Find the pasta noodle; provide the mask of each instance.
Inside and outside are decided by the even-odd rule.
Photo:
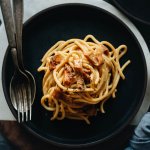
[[[46,52],[42,59],[42,63],[38,70],[39,72],[44,71],[43,84],[42,82],[43,92],[43,96],[41,99],[41,105],[47,110],[52,112],[51,121],[56,119],[61,120],[65,118],[75,119],[80,120],[84,120],[90,125],[89,117],[97,115],[98,111],[105,113],[104,104],[110,97],[114,98],[116,97],[117,87],[120,78],[125,79],[123,72],[130,62],[130,60],[126,61],[122,67],[120,64],[120,59],[127,51],[127,45],[121,45],[115,49],[113,45],[106,41],[98,41],[95,37],[91,35],[87,35],[83,40],[79,39],[70,39],[66,41],[59,41]]]

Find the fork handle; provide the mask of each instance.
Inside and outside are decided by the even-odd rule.
[[[15,68],[16,71],[20,71],[20,69],[18,61],[17,52],[16,48],[11,48],[11,52],[13,60],[13,61]]]
[[[23,0],[13,0],[13,7],[14,21],[15,25],[16,37],[16,42],[17,50],[19,65],[22,70],[24,70],[23,60],[22,51],[22,34],[23,18]]]
[[[0,5],[1,3],[1,8],[3,16],[5,27],[8,40],[10,47],[16,47],[15,34],[15,30],[13,20],[13,16],[11,6],[10,0],[1,0],[0,3],[1,1]]]

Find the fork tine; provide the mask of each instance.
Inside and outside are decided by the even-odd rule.
[[[19,99],[16,99],[17,106],[18,118],[18,122],[20,123],[21,122],[20,113],[20,106]],[[15,98],[18,98],[17,94],[18,92],[17,88],[16,90],[17,86],[14,90],[15,91],[12,90],[15,96]]]
[[[18,106],[18,122],[21,123],[21,119],[20,110],[21,104],[20,106],[19,100],[17,100]]]
[[[25,113],[24,106],[25,108],[24,103],[24,90],[22,85],[21,90],[21,94],[22,98],[21,96],[22,100],[22,112],[21,110],[22,114],[22,121],[23,123],[25,119],[24,118],[24,111]]]
[[[28,121],[28,112],[27,99],[27,92],[26,87],[23,83],[23,91],[24,105],[24,110],[26,118],[26,121]]]
[[[29,86],[30,82],[28,85],[29,98],[29,115],[30,119],[29,117],[30,121],[32,117],[32,95],[31,90],[32,92],[31,88],[30,90],[31,86]]]
[[[26,121],[30,120],[29,119],[28,116],[28,106],[27,101],[28,101],[26,97],[26,105],[25,109],[26,113]],[[27,94],[27,93],[26,92],[26,94]]]
[[[19,108],[21,113],[21,117],[23,117],[21,119],[23,123],[24,121],[24,112],[23,108],[24,110],[23,98],[22,85],[18,91],[19,101]]]
[[[27,106],[28,106],[29,114],[29,120],[31,120],[32,114],[32,109],[31,104],[32,106],[31,101],[32,101],[31,96],[31,89],[30,82],[28,82],[27,86],[27,90],[28,94],[27,92],[28,97]]]
[[[32,112],[31,101],[30,102],[30,111],[29,109],[30,121],[32,117]]]
[[[18,102],[18,122],[21,123],[20,110],[20,104]]]
[[[28,115],[28,107],[26,103],[26,121],[28,121],[29,120]]]
[[[22,105],[21,110],[22,118],[22,122],[24,122],[24,94],[23,85],[21,83],[20,91],[21,101]]]

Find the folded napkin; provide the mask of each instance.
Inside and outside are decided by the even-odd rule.
[[[143,117],[138,125],[134,131],[134,133],[129,143],[129,147],[128,147],[124,150],[149,150],[150,148],[150,112],[147,112]]]
[[[147,90],[150,89],[150,56],[149,51],[145,42],[143,38],[139,32],[133,24],[119,11],[114,7],[106,2],[102,0],[31,0],[25,0],[24,3],[24,21],[25,21],[32,16],[38,12],[42,10],[51,6],[60,4],[65,3],[84,3],[93,5],[98,6],[112,13],[122,20],[133,32],[139,41],[140,44],[144,52],[145,57],[148,68],[148,85],[145,97],[142,105],[139,111],[136,116],[132,122],[132,124],[138,124],[141,118],[148,109],[148,108],[150,104],[149,98],[150,96],[150,92]],[[15,120],[15,119],[10,110],[6,102],[3,91],[2,84],[1,80],[0,81],[0,120]],[[0,12],[0,20],[2,20],[2,24],[0,27],[0,72],[2,69],[2,65],[5,52],[8,45],[7,39],[5,31],[4,23],[3,23],[1,11]],[[0,73],[0,78],[1,78],[1,74]]]

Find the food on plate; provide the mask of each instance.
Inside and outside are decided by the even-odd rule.
[[[56,119],[61,120],[65,118],[81,120],[85,120],[90,125],[89,117],[96,116],[98,112],[105,113],[104,106],[105,102],[111,97],[115,98],[116,96],[117,88],[120,78],[125,79],[125,75],[123,74],[123,70],[127,67],[131,60],[126,61],[121,67],[120,63],[120,59],[127,51],[127,45],[121,45],[117,48],[107,41],[98,41],[95,37],[91,35],[87,35],[84,39],[70,39],[66,41],[59,41],[46,52],[42,59],[42,63],[38,70],[39,72],[44,71],[44,75],[42,84],[43,92],[43,96],[41,99],[41,105],[47,110],[52,112],[51,121]]]

